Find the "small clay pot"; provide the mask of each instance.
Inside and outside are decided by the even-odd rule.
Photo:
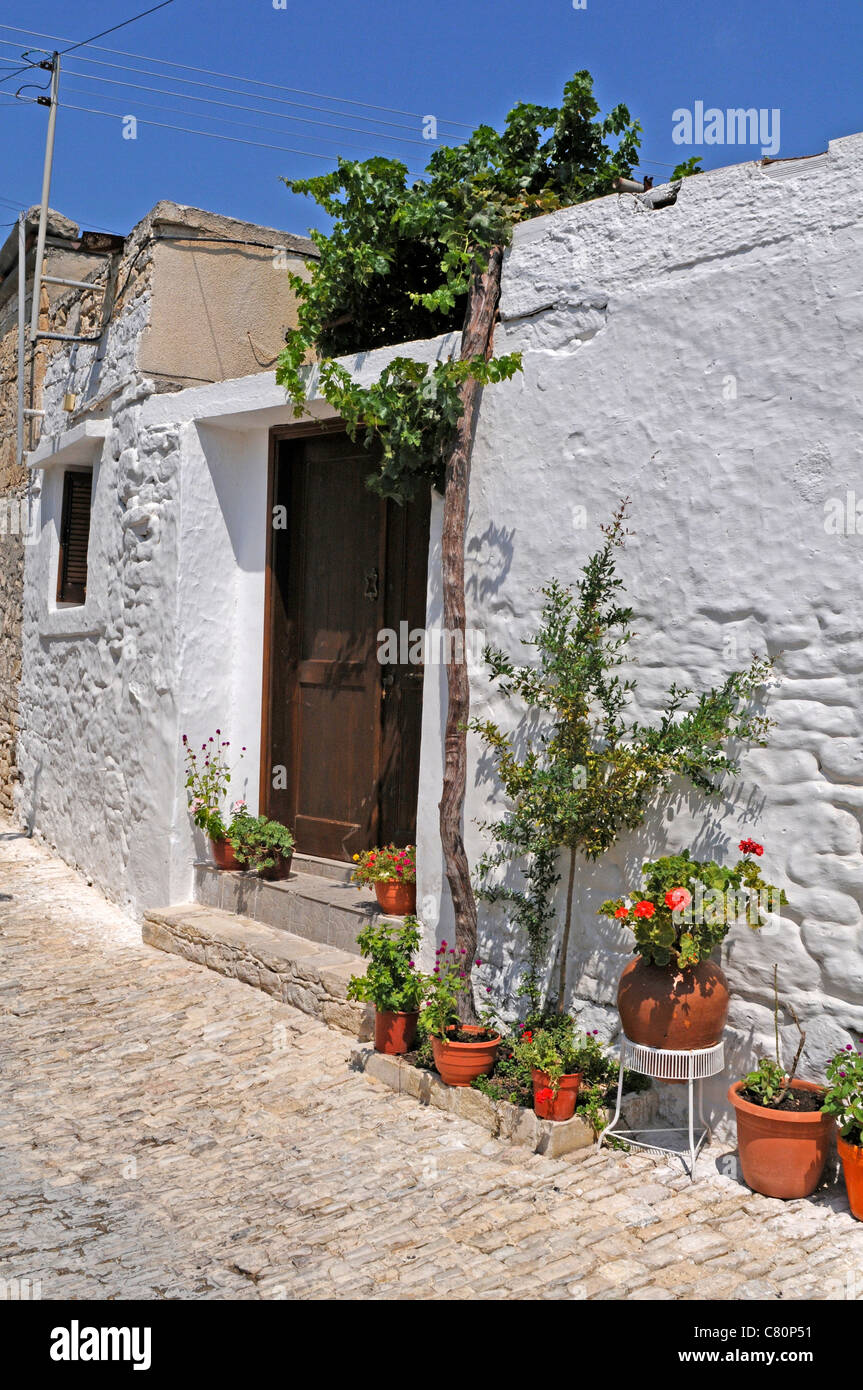
[[[582,1073],[565,1074],[560,1077],[557,1092],[552,1099],[541,1101],[537,1099],[537,1092],[547,1088],[554,1090],[548,1074],[532,1068],[532,1075],[534,1098],[534,1110],[538,1118],[556,1121],[563,1121],[571,1119],[575,1112],[578,1092],[582,1077]]]
[[[388,915],[401,916],[415,913],[416,907],[416,884],[402,882],[398,880],[391,880],[382,882],[375,882],[374,887],[378,903],[382,911]]]
[[[851,1145],[839,1135],[837,1139],[837,1147],[841,1159],[849,1204],[852,1214],[857,1219],[863,1221],[863,1147]]]
[[[293,851],[285,856],[277,855],[275,864],[268,868],[259,869],[258,873],[260,878],[269,881],[281,880],[289,877],[291,870]]]
[[[729,1089],[728,1098],[736,1113],[739,1156],[744,1179],[749,1187],[765,1196],[788,1200],[810,1196],[821,1179],[829,1151],[834,1124],[832,1117],[816,1111],[802,1113],[772,1109],[747,1102],[740,1094],[745,1082],[739,1081]],[[794,1091],[807,1090],[823,1094],[823,1087],[795,1079],[791,1085]]]
[[[455,1087],[468,1087],[477,1076],[492,1074],[501,1040],[499,1035],[490,1041],[474,1042],[458,1042],[446,1040],[433,1036],[431,1040],[435,1067],[445,1083]],[[461,1031],[480,1034],[486,1030],[474,1025],[465,1025]]]
[[[617,1000],[624,1034],[630,1041],[645,1046],[674,1050],[692,1050],[711,1047],[721,1040],[727,1019],[729,1004],[728,982],[721,968],[711,960],[700,961],[697,965],[680,969],[674,966],[662,967],[650,964],[640,955],[627,965],[620,978]]]
[[[393,1055],[401,1055],[410,1051],[415,1041],[419,1011],[376,1011],[374,1043],[377,1052]]]
[[[210,842],[215,866],[221,870],[241,870],[242,866],[237,859],[233,847],[225,837],[211,838]]]

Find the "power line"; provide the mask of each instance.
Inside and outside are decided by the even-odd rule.
[[[276,84],[235,74],[216,71],[186,63],[178,63],[168,60],[98,45],[92,45],[99,51],[184,70],[265,87],[270,89],[358,106],[366,109],[407,116],[420,120],[424,119],[423,114],[300,89],[283,84]],[[67,39],[13,26],[0,24],[0,29],[48,39],[54,42],[67,42]],[[466,123],[445,118],[438,118],[438,124],[453,125],[470,130],[474,129],[476,123]]]
[[[202,117],[208,120],[277,135],[283,133],[268,126],[234,120],[209,113],[201,113]],[[368,151],[376,147],[372,143],[361,145],[355,142],[333,139],[319,136],[309,131],[309,138],[321,143],[326,143],[340,149],[349,148]],[[188,116],[192,114],[181,108],[143,101],[136,98],[135,103],[136,108],[144,108]],[[88,96],[96,96],[100,99],[122,101],[122,97],[105,94],[78,87],[73,84],[65,83],[65,90]],[[260,111],[256,114],[278,115],[278,113]],[[235,107],[239,110],[254,110],[254,108]],[[214,104],[231,106],[231,103],[216,103]],[[407,143],[422,143],[419,141]],[[134,113],[123,113],[128,114],[134,115]]]
[[[209,98],[204,98],[178,91],[118,80],[68,69],[72,76],[98,81],[104,84],[147,91],[199,104],[209,104],[259,115],[266,115],[276,118],[341,130],[346,130],[393,141],[404,143],[429,146],[430,142],[414,137],[402,137],[357,127],[340,125],[336,123],[322,122],[263,109]],[[229,89],[215,89],[225,90],[230,93],[241,95],[249,95]],[[101,95],[99,92],[90,95]]]
[[[136,117],[136,121],[141,124],[174,131],[202,136],[208,138],[299,155],[319,160],[331,161],[329,154],[312,152],[226,135],[221,133],[204,131]],[[67,109],[109,117],[118,120],[127,119],[124,115],[78,105],[62,101],[57,104],[62,109]],[[408,170],[410,177],[420,178],[421,174]]]
[[[214,84],[181,77],[177,79],[184,84],[234,95],[240,95],[247,99],[263,100],[301,110],[312,110],[323,114],[364,120],[377,125],[385,125],[395,129],[415,130],[415,125],[399,122],[387,121],[377,117],[364,116],[292,101],[284,98],[272,97],[257,93],[251,93],[231,88],[225,88],[223,84]],[[150,71],[87,58],[77,60],[89,64],[156,78],[161,81],[171,80],[168,75]],[[74,75],[107,83],[112,80],[87,72],[81,72],[74,69],[67,69]],[[203,100],[184,93],[175,93],[168,91],[167,95],[181,95],[190,100]],[[348,127],[340,128],[360,130],[365,134],[364,128]],[[118,85],[134,86],[134,83],[125,82]],[[249,81],[249,79],[237,79],[241,81]],[[0,43],[7,42],[0,39]]]
[[[61,54],[65,54],[92,43],[97,39],[125,27],[170,4],[174,3],[174,0],[161,0],[161,2],[151,8],[94,35],[85,41],[72,42],[69,47],[61,50]],[[39,37],[49,37],[42,35],[35,35]],[[65,40],[56,40],[62,42]]]

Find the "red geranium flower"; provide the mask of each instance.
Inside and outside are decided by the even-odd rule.
[[[524,1030],[522,1033],[522,1041],[529,1043],[531,1043],[533,1039],[533,1035],[531,1030]]]
[[[678,911],[684,909],[692,902],[692,894],[685,887],[677,887],[667,892],[665,896],[665,905],[674,911]]]
[[[543,1102],[552,1101],[554,1098],[554,1093],[552,1089],[548,1087],[544,1087],[537,1091],[535,1095],[535,1100],[538,1102]]]
[[[758,856],[762,856],[764,847],[751,838],[745,838],[739,844],[739,849],[744,854],[754,854]]]
[[[628,917],[630,911],[625,906],[621,906],[616,909],[614,916],[619,919],[624,919]]]
[[[651,902],[647,900],[642,900],[635,905],[634,910],[635,917],[640,918],[651,918],[655,912],[655,905]]]

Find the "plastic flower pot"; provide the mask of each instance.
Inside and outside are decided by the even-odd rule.
[[[534,1098],[534,1110],[538,1118],[556,1121],[563,1121],[571,1119],[575,1112],[578,1092],[582,1077],[582,1073],[564,1074],[559,1078],[558,1091],[551,1098],[539,1099],[539,1093],[553,1089],[550,1077],[546,1073],[532,1068],[532,1075]]]
[[[492,1074],[501,1040],[497,1034],[492,1040],[476,1042],[458,1042],[433,1036],[431,1040],[435,1067],[446,1084],[455,1087],[468,1087],[477,1076]],[[478,1034],[483,1033],[483,1029],[474,1025],[464,1025],[461,1032]]]
[[[416,907],[416,882],[407,883],[396,880],[389,880],[380,882],[375,882],[374,886],[378,903],[382,911],[388,915],[399,916],[414,914]]]
[[[415,1040],[419,1013],[415,1011],[404,1012],[394,1011],[376,1011],[374,1043],[377,1052],[393,1055],[400,1055],[410,1051]]]
[[[269,881],[285,879],[290,876],[293,854],[292,852],[285,856],[275,855],[275,863],[267,868],[263,868],[258,871],[260,878]]]
[[[837,1135],[837,1148],[841,1159],[849,1204],[853,1216],[857,1219],[863,1221],[863,1147],[853,1145]]]
[[[243,867],[237,859],[233,848],[227,838],[211,838],[210,842],[215,866],[221,870],[239,870]]]
[[[834,1124],[832,1117],[819,1111],[805,1112],[782,1111],[752,1104],[741,1097],[744,1081],[738,1081],[729,1089],[728,1098],[736,1113],[739,1156],[744,1179],[749,1187],[765,1196],[788,1200],[811,1195],[821,1179],[829,1151]],[[800,1080],[793,1080],[792,1090],[823,1093],[823,1087]]]
[[[681,970],[674,966],[662,967],[650,964],[640,955],[628,964],[620,978],[617,1001],[624,1033],[633,1042],[645,1046],[675,1050],[694,1050],[713,1046],[721,1040],[727,1019],[729,1004],[728,983],[722,970],[714,961],[707,960]]]

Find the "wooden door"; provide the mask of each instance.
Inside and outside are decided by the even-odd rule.
[[[380,632],[406,622],[413,628],[425,625],[429,500],[403,509],[381,499],[365,486],[371,455],[341,433],[299,438],[274,438],[271,465],[271,515],[284,525],[271,526],[261,799],[265,813],[293,828],[300,852],[348,860],[355,852],[389,840],[407,844],[415,838],[423,668],[406,662],[382,666],[379,660]]]

